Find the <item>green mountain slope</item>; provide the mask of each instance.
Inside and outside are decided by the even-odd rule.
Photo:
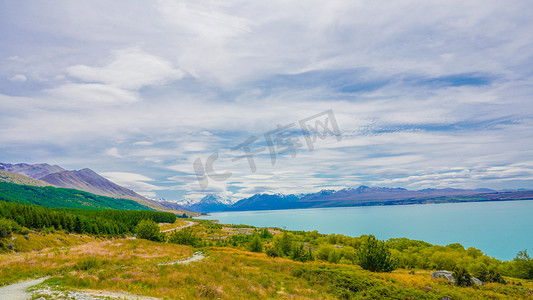
[[[36,179],[19,174],[7,171],[1,170],[0,171],[0,182],[5,182],[17,184],[36,186],[52,186],[49,183]]]
[[[48,186],[44,187],[40,187],[27,185],[22,185],[5,182],[0,182],[0,201],[15,202],[51,207],[83,208],[88,209],[109,209],[132,210],[153,210],[132,200],[118,199],[95,195],[90,193],[72,189],[57,188]]]

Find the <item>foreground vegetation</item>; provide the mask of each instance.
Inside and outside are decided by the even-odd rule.
[[[358,299],[439,299],[443,297],[454,299],[512,299],[528,297],[533,290],[532,282],[514,278],[506,285],[494,283],[476,287],[461,288],[442,280],[431,280],[430,271],[420,270],[413,272],[401,269],[390,273],[366,271],[356,265],[336,264],[320,261],[304,263],[283,258],[272,258],[263,253],[256,253],[228,247],[212,247],[206,250],[207,258],[199,262],[188,264],[162,265],[191,255],[194,247],[144,240],[117,239],[105,241],[96,241],[83,245],[64,248],[53,248],[45,251],[27,253],[21,256],[0,255],[0,283],[9,283],[23,278],[51,276],[44,284],[64,290],[104,290],[171,299],[221,298],[226,299],[265,299],[276,298],[327,299],[349,298]],[[47,296],[40,291],[35,296]]]
[[[98,210],[88,210],[61,208],[52,208],[16,203],[11,203],[0,201],[0,238],[8,235],[12,232],[26,234],[28,229],[49,230],[64,230],[71,233],[84,233],[103,236],[116,236],[133,233],[139,222],[149,219],[158,222],[172,223],[176,220],[176,216],[171,213],[151,211]],[[5,243],[0,242],[0,251],[4,246]],[[25,231],[22,227],[26,227]]]
[[[0,256],[0,285],[37,277],[51,277],[42,284],[57,290],[102,290],[150,296],[165,299],[195,299],[199,298],[246,299],[296,298],[307,299],[442,299],[505,299],[532,298],[533,281],[529,279],[533,264],[526,251],[520,253],[514,261],[503,262],[485,255],[478,249],[464,247],[459,244],[440,246],[407,239],[395,239],[380,241],[371,236],[351,237],[340,235],[325,235],[317,232],[289,231],[273,228],[257,228],[250,226],[223,225],[204,220],[193,220],[194,226],[163,233],[159,230],[176,228],[188,224],[191,220],[177,219],[155,222],[148,217],[139,220],[129,234],[137,233],[137,238],[114,238],[108,235],[67,234],[68,228],[51,230],[47,226],[38,230],[23,227],[11,218],[7,221],[26,234],[12,232],[0,240],[16,244]],[[455,270],[454,275],[469,281],[465,274],[471,274],[486,281],[484,285],[474,286],[454,284],[443,279],[432,279],[431,273],[437,269]],[[206,259],[188,264],[177,263],[199,250],[206,255]],[[37,287],[34,296],[50,297],[50,293]],[[76,210],[56,210],[45,208],[50,211],[76,215]],[[103,219],[111,220],[116,212],[103,210],[106,214]],[[81,211],[89,216],[98,215],[99,211]]]

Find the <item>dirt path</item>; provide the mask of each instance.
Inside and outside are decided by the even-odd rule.
[[[188,264],[192,262],[203,260],[205,257],[205,255],[201,252],[195,252],[191,257],[184,259],[176,261],[169,262],[157,264],[160,265],[165,265],[184,264]]]
[[[6,286],[0,288],[0,299],[13,300],[25,300],[31,298],[31,294],[26,292],[27,289],[38,284],[42,283],[47,278],[42,278],[38,279],[24,281],[19,283]]]
[[[122,300],[128,299],[135,300],[160,300],[161,298],[150,297],[141,295],[133,294],[126,292],[109,291],[101,290],[92,290],[70,291],[61,291],[55,290],[49,287],[45,287],[35,291],[35,295],[46,298],[57,299],[65,299],[88,300],[117,299]]]
[[[184,221],[188,223],[187,225],[179,226],[180,227],[173,228],[166,230],[160,232],[167,232],[176,230],[181,229],[192,226],[197,223],[190,221]]]

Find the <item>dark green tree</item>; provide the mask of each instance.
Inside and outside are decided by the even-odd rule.
[[[298,245],[294,245],[292,251],[290,259],[303,262],[311,261],[314,260],[314,256],[312,253],[311,249],[307,248],[307,250],[302,243]]]
[[[452,275],[455,280],[455,284],[458,286],[468,287],[473,285],[473,282],[471,277],[469,273],[463,268],[457,268],[453,271]]]
[[[137,238],[145,239],[155,241],[161,241],[163,240],[163,236],[160,232],[159,226],[154,221],[150,220],[143,220],[138,223],[138,224],[135,229],[135,232],[137,236]]]
[[[499,283],[506,284],[506,282],[502,276],[502,274],[495,268],[494,267],[490,268],[483,267],[475,274],[478,279],[485,283],[494,282]]]
[[[272,237],[272,234],[269,232],[268,228],[264,228],[261,230],[260,237],[263,239],[267,239]]]
[[[533,259],[528,255],[527,250],[522,250],[524,251],[519,251],[515,259],[513,259],[514,271],[514,275],[517,277],[527,279],[533,279]]]
[[[266,255],[270,257],[278,257],[280,256],[278,248],[274,247],[271,245],[267,245],[265,251]]]
[[[383,241],[377,240],[374,235],[369,235],[358,251],[359,265],[363,268],[375,272],[390,272],[395,269],[395,263],[391,257],[391,253],[390,250]]]
[[[259,235],[255,234],[248,246],[248,250],[252,252],[262,252],[263,248],[263,244],[261,239]]]
[[[179,244],[184,245],[189,245],[195,247],[199,245],[200,239],[196,235],[191,228],[184,228],[184,229],[173,231],[170,236],[168,241],[171,243]]]
[[[12,223],[13,221],[7,219],[1,218],[0,221],[0,238],[11,236],[12,230]]]
[[[274,247],[278,249],[278,252],[280,256],[289,256],[291,253],[293,246],[293,239],[292,235],[286,232],[282,232],[284,233],[278,238],[274,240]]]

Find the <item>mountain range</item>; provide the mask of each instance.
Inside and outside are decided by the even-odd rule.
[[[118,185],[110,181],[88,168],[77,170],[66,170],[59,166],[46,164],[27,164],[23,163],[17,164],[8,164],[0,163],[0,170],[8,171],[22,175],[45,182],[53,186],[67,188],[77,189],[98,195],[122,198],[136,198],[141,200],[145,200],[145,198],[131,190]]]
[[[208,194],[198,202],[188,199],[183,200],[177,203],[178,204],[185,209],[190,210],[195,212],[199,212],[203,213],[207,212],[224,211],[234,203],[220,196],[212,194]],[[162,205],[167,206],[163,203]]]
[[[44,164],[12,164],[0,163],[0,181],[21,184],[37,186],[51,186],[76,189],[98,195],[133,200],[140,204],[157,210],[168,211],[187,210],[197,212],[204,212],[290,209],[328,207],[338,207],[384,205],[434,203],[515,200],[528,200],[533,199],[533,190],[499,191],[487,189],[455,189],[451,188],[437,189],[409,190],[402,188],[375,187],[361,186],[357,188],[347,188],[339,190],[322,190],[316,193],[302,194],[259,194],[234,202],[217,195],[209,194],[199,201],[185,199],[179,202],[163,201],[155,201],[144,197],[131,190],[118,185],[110,181],[87,168],[79,170],[68,170],[56,165]]]
[[[454,189],[450,188],[438,189],[409,190],[402,188],[394,188],[361,186],[357,188],[349,188],[338,190],[323,190],[316,193],[304,194],[257,194],[231,204],[213,195],[206,196],[198,203],[184,202],[180,204],[185,208],[193,211],[202,212],[233,211],[260,210],[295,209],[308,208],[331,207],[368,206],[381,205],[415,204],[434,203],[469,202],[515,200],[533,200],[533,190],[499,191],[487,189]]]
[[[23,175],[3,170],[0,170],[0,182],[4,182],[17,184],[22,185],[26,185],[42,187],[47,186],[52,186],[49,183]]]
[[[116,184],[110,181],[88,168],[77,170],[67,170],[59,166],[45,163],[41,164],[30,164],[22,163],[16,164],[0,163],[0,181],[21,184],[40,186],[50,185],[57,187],[75,189],[91,193],[96,195],[133,200],[142,205],[156,210],[165,211],[170,211],[174,209],[163,206],[158,202],[144,197],[131,190]]]

